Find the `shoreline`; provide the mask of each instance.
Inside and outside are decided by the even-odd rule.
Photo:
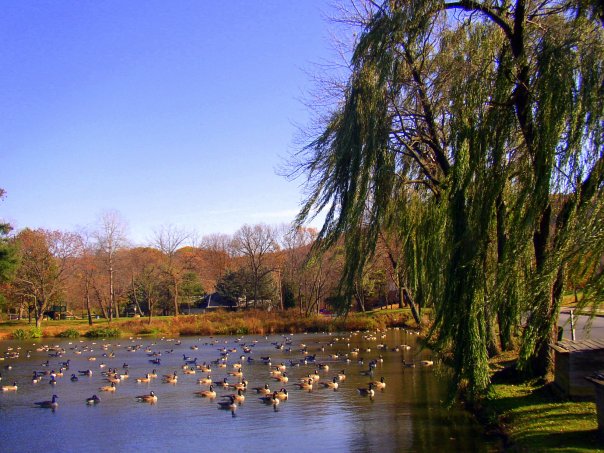
[[[202,314],[159,317],[153,317],[150,323],[148,318],[117,318],[111,321],[103,319],[94,321],[91,327],[86,319],[74,320],[46,320],[39,330],[34,323],[28,323],[27,319],[0,322],[0,340],[40,338],[76,338],[81,336],[90,338],[124,336],[182,336],[243,335],[252,334],[265,335],[279,333],[325,332],[368,330],[375,330],[390,327],[417,328],[408,309],[378,309],[369,312],[359,313],[351,313],[345,317],[335,317],[320,315],[305,316],[296,311],[268,312],[258,310],[236,311],[218,311]]]

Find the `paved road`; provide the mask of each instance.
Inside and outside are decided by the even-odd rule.
[[[600,316],[597,316],[591,319],[591,327],[589,330],[589,323],[590,319],[589,316],[574,316],[575,331],[575,340],[588,339],[604,339],[604,317]],[[570,316],[568,313],[568,309],[562,309],[559,319],[559,325],[563,327],[563,339],[571,339]]]

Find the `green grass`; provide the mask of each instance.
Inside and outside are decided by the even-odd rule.
[[[562,401],[555,396],[547,385],[538,385],[534,383],[524,383],[515,385],[502,383],[493,385],[484,403],[491,423],[498,424],[508,439],[506,451],[523,452],[571,452],[575,453],[601,451],[603,446],[598,437],[596,407],[594,402],[580,402]]]

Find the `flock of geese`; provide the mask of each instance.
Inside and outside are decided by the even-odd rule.
[[[161,351],[157,341],[145,346],[139,342],[141,338],[130,338],[131,344],[124,347],[120,344],[101,343],[103,360],[96,367],[92,365],[98,359],[93,354],[96,343],[71,345],[68,349],[58,346],[40,346],[35,351],[49,354],[50,359],[40,365],[45,370],[33,371],[30,383],[34,386],[46,381],[54,388],[62,378],[66,377],[73,382],[99,374],[103,377],[103,384],[98,389],[98,393],[115,393],[122,383],[130,381],[139,384],[150,384],[158,379],[167,384],[177,385],[181,376],[203,374],[195,382],[206,389],[193,392],[195,396],[212,400],[219,398],[217,405],[219,409],[230,410],[234,417],[236,408],[245,402],[247,393],[254,392],[258,401],[275,409],[289,398],[288,386],[307,393],[321,388],[336,391],[344,385],[347,377],[345,366],[356,366],[356,373],[366,377],[369,382],[364,386],[357,388],[358,395],[373,399],[377,392],[386,390],[385,377],[374,378],[375,370],[384,361],[381,351],[404,351],[412,348],[403,344],[390,347],[380,341],[386,338],[385,332],[378,331],[367,333],[355,332],[339,337],[330,337],[328,342],[317,342],[312,346],[302,343],[294,344],[293,336],[284,335],[280,341],[270,343],[270,347],[296,357],[285,362],[274,363],[269,355],[257,357],[252,353],[260,340],[245,342],[243,338],[236,338],[233,346],[217,348],[218,356],[209,362],[198,363],[198,358],[183,354],[179,371],[173,371],[167,374],[157,374],[165,356],[176,352],[175,348]],[[122,348],[131,353],[144,352],[151,370],[135,378],[130,379],[129,366],[126,362],[120,367],[109,367],[105,361],[116,360],[115,350]],[[258,365],[266,367],[266,378],[263,385],[252,387],[245,376],[245,368]],[[64,359],[71,354],[75,356],[86,355],[91,368],[71,370],[71,359]],[[33,402],[35,406],[55,410],[59,407],[58,396],[54,393],[50,400]],[[361,334],[365,344],[375,340],[375,352],[369,347],[362,348],[351,347],[351,338]],[[154,391],[134,397],[137,402],[153,404],[158,403],[158,396]],[[8,361],[21,357],[21,348],[9,348],[0,358]],[[427,367],[434,365],[430,359],[413,362],[402,360],[401,366],[407,368],[418,366]],[[290,380],[290,370],[303,367],[310,371],[305,377]],[[12,384],[0,386],[2,393],[17,391],[21,384],[13,380]],[[96,393],[84,400],[86,405],[98,405],[102,400]],[[219,339],[210,338],[203,346],[214,348],[222,343]],[[178,346],[183,343],[179,340],[161,338],[168,344]],[[196,351],[201,347],[196,344],[190,346],[190,350]],[[221,372],[227,375],[218,379],[212,377]],[[9,364],[3,367],[10,372],[14,366]],[[26,358],[31,357],[32,351],[26,351]],[[370,360],[365,359],[366,354],[372,356]],[[217,389],[228,393],[218,394]],[[271,389],[271,380],[276,387]]]

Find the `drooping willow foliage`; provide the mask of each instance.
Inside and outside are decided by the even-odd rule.
[[[351,73],[341,104],[335,108],[322,133],[301,152],[301,167],[307,174],[310,194],[299,216],[300,223],[322,209],[328,212],[317,245],[324,250],[343,238],[347,257],[344,282],[352,282],[372,255],[382,230],[399,238],[405,259],[400,262],[407,287],[426,304],[435,307],[435,320],[431,335],[434,348],[452,353],[456,385],[475,397],[489,385],[487,355],[498,348],[510,349],[520,341],[521,367],[543,375],[549,363],[548,344],[555,330],[567,266],[572,268],[574,281],[581,280],[586,296],[583,302],[602,302],[604,139],[604,55],[603,12],[600,2],[560,1],[480,1],[394,0],[374,5],[354,48]]]

